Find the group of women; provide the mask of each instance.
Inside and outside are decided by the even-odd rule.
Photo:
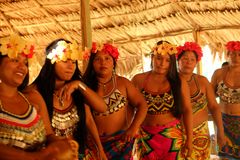
[[[76,159],[93,160],[105,160],[109,159],[128,160],[136,159],[143,160],[164,160],[191,159],[195,160],[210,159],[210,139],[207,121],[210,112],[217,127],[217,140],[219,147],[219,153],[223,158],[232,159],[240,159],[240,143],[239,139],[240,111],[239,77],[240,73],[240,42],[228,42],[227,47],[229,58],[229,65],[216,71],[212,78],[212,84],[203,76],[192,72],[203,55],[200,46],[193,42],[187,42],[182,46],[176,46],[166,41],[159,41],[153,48],[151,54],[151,70],[146,72],[135,75],[131,81],[116,74],[115,70],[119,54],[118,49],[109,43],[101,44],[93,42],[88,59],[88,65],[83,75],[78,68],[78,61],[82,56],[77,43],[62,39],[54,40],[46,49],[46,60],[39,75],[33,83],[27,86],[29,77],[28,68],[34,63],[30,60],[34,55],[34,46],[25,41],[15,34],[0,40],[0,68],[0,155],[3,160],[19,159],[30,160],[72,160]],[[220,105],[215,101],[215,94],[220,97]]]

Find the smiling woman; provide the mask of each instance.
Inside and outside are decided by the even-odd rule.
[[[49,121],[49,119],[44,101],[38,92],[23,92],[27,85],[29,80],[28,71],[29,60],[33,55],[34,51],[34,47],[16,35],[12,35],[12,36],[0,39],[0,80],[1,78],[0,87],[0,128],[1,132],[0,137],[0,151],[1,159],[15,159],[24,160],[37,159],[41,160],[46,159],[52,160],[63,156],[66,160],[70,160],[74,159],[74,153],[78,152],[72,148],[68,140],[64,139],[61,140],[54,136]]]
[[[55,135],[65,137],[76,140],[79,145],[79,158],[88,157],[94,155],[96,155],[90,158],[97,159],[106,159],[102,146],[100,142],[99,137],[95,123],[92,117],[90,106],[94,110],[101,112],[105,111],[106,106],[103,100],[94,92],[83,83],[82,76],[78,67],[78,60],[82,60],[82,54],[81,50],[76,42],[71,42],[64,39],[57,39],[48,45],[46,49],[47,58],[39,75],[35,81],[33,85],[41,94],[46,102],[48,111],[53,129]],[[87,153],[87,147],[85,140],[88,136],[87,132],[91,134],[98,148],[99,154],[97,155],[97,149],[94,150],[94,153],[90,154]]]

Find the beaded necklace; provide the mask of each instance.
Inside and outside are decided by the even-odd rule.
[[[21,118],[23,116],[24,116],[23,114],[22,116],[20,115],[14,114],[4,109],[3,105],[2,104],[1,99],[0,102],[0,110],[1,110],[10,115],[14,115],[13,116]],[[19,91],[18,90],[18,94],[27,102],[28,106],[30,106],[30,103],[26,97]]]

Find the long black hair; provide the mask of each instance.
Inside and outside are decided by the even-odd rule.
[[[176,58],[175,54],[169,55],[170,57],[170,66],[167,74],[167,78],[170,84],[171,90],[173,94],[174,102],[174,106],[171,111],[176,118],[180,118],[182,113],[182,108],[181,89],[181,82],[177,69]],[[163,42],[170,44],[172,44],[167,41],[159,41],[158,40],[157,45],[159,45],[163,44]],[[154,56],[153,53],[152,56]],[[152,64],[151,65],[152,67]]]
[[[34,83],[37,87],[38,90],[44,99],[47,106],[48,111],[50,119],[52,119],[53,113],[53,97],[55,86],[56,77],[55,68],[55,64],[57,63],[52,64],[50,59],[46,59],[45,63],[43,66],[41,70],[39,75],[34,82]],[[85,149],[86,142],[85,141],[87,136],[86,121],[84,102],[84,100],[83,96],[79,90],[75,90],[72,94],[74,105],[78,106],[77,107],[77,112],[80,119],[77,125],[76,129],[73,134],[74,139],[79,143],[79,153],[83,154]],[[48,45],[46,49],[46,55],[52,51],[56,46],[59,41],[64,41],[68,43],[70,43],[71,42],[64,39],[57,39]],[[78,64],[76,60],[76,68],[71,80],[67,81],[66,83],[70,82],[74,80],[78,80],[83,81],[80,70],[78,68]]]
[[[97,53],[95,53],[91,52],[88,64],[85,72],[83,76],[84,82],[84,83],[88,85],[92,90],[97,91],[98,85],[97,81],[98,83],[96,72],[94,71],[93,62],[95,58]],[[113,61],[114,68],[113,69],[115,73],[116,65],[116,59],[114,58],[110,55],[112,57]]]

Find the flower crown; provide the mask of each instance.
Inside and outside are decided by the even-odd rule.
[[[66,41],[62,40],[58,42],[55,48],[51,50],[52,51],[48,53],[47,58],[50,59],[52,64],[56,62],[63,61],[67,61],[68,59],[75,60],[81,60],[83,59],[82,55],[82,51],[79,47],[76,41],[73,41],[73,43],[67,43]]]
[[[229,41],[226,45],[227,50],[232,52],[233,51],[240,51],[240,41]]]
[[[98,53],[96,52],[101,51],[112,56],[115,60],[117,60],[119,55],[118,49],[112,45],[108,43],[103,44],[95,42],[93,42],[92,45],[91,53]]]
[[[182,46],[177,47],[178,53],[176,55],[177,60],[179,56],[180,55],[185,51],[192,51],[196,53],[198,58],[197,61],[200,61],[202,56],[203,56],[202,50],[201,48],[197,43],[193,42],[184,42],[186,43]]]
[[[159,45],[157,44],[153,47],[152,51],[154,55],[160,54],[161,55],[170,54],[168,55],[176,54],[177,52],[176,46],[168,43],[167,42],[163,42],[163,43]]]
[[[7,37],[3,38],[0,39],[0,45],[1,43],[0,49],[1,55],[6,55],[10,58],[17,58],[19,54],[23,55],[28,58],[32,58],[34,53],[34,48],[35,48],[33,44],[28,44],[30,43],[26,41],[22,38],[16,34],[14,34]]]

